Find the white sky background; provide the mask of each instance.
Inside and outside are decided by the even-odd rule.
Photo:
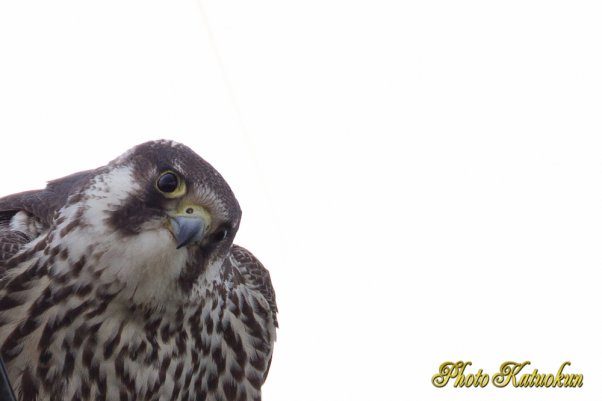
[[[215,166],[228,180],[245,211],[237,242],[251,249],[270,270],[278,298],[280,327],[272,369],[263,393],[265,401],[288,400],[592,400],[602,396],[602,333],[600,273],[602,266],[602,6],[596,1],[396,1],[230,1],[226,0],[88,1],[1,1],[0,6],[0,115],[2,195],[43,186],[46,180],[102,165],[137,143],[163,137],[185,142]],[[562,362],[571,361],[568,372],[585,374],[582,389],[474,389],[434,388],[429,381],[441,363],[450,360],[472,360],[472,369],[494,374],[504,360],[529,361],[541,371],[555,373]]]

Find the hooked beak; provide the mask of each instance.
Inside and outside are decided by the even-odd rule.
[[[200,242],[204,237],[211,223],[211,215],[207,210],[198,204],[185,202],[180,204],[178,208],[169,217],[170,225],[170,229],[176,241],[176,248],[179,249],[188,245]]]
[[[189,244],[201,241],[205,233],[207,226],[206,220],[199,216],[179,215],[170,218],[172,232],[173,232],[176,242],[176,248],[179,249]]]

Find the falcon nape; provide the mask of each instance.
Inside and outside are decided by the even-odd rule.
[[[268,374],[277,327],[275,296],[268,272],[250,252],[232,243],[241,219],[241,210],[229,186],[218,172],[189,148],[170,141],[155,141],[138,145],[102,168],[77,173],[48,183],[45,189],[20,193],[0,198],[0,352],[18,400],[261,400],[261,387]]]

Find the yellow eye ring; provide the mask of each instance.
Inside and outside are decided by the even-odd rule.
[[[186,191],[186,186],[184,181],[174,171],[168,170],[161,173],[155,184],[156,189],[164,196],[167,198],[176,198],[182,196]]]

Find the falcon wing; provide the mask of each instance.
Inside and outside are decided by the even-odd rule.
[[[231,251],[232,255],[236,261],[237,269],[243,278],[246,286],[251,289],[257,291],[264,297],[268,304],[273,320],[274,328],[278,328],[277,315],[277,308],[275,294],[271,281],[270,275],[267,269],[261,263],[251,252],[240,246],[233,244]],[[272,360],[272,348],[275,337],[267,341],[271,343],[266,367],[263,373],[263,383],[267,378]]]
[[[46,189],[23,192],[0,198],[0,264],[16,254],[26,244],[36,238],[40,231],[44,231],[50,227],[56,211],[63,207],[74,188],[78,188],[85,183],[92,173],[92,170],[77,173],[48,183]],[[24,227],[17,228],[10,223],[17,215]],[[28,229],[24,226],[36,227],[38,229]]]
[[[238,270],[244,278],[245,283],[248,287],[260,292],[269,304],[275,327],[278,327],[277,316],[277,308],[275,294],[271,281],[269,272],[251,252],[244,248],[238,245],[233,245],[231,250],[232,254],[238,263]]]

